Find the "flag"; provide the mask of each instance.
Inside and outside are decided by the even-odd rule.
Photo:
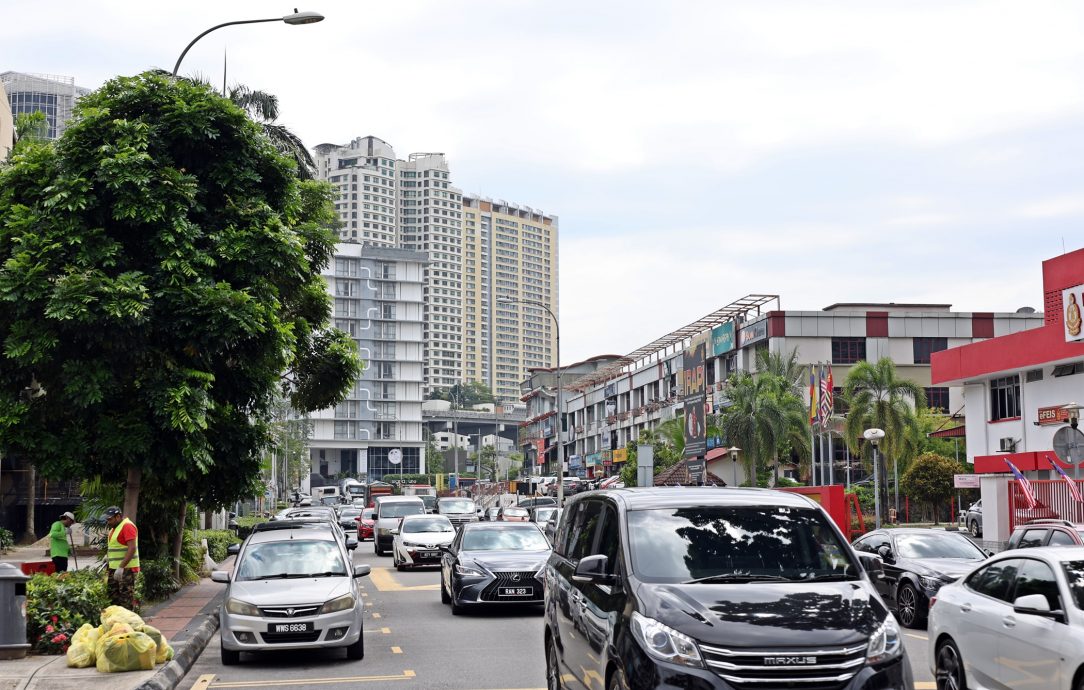
[[[818,400],[815,367],[811,366],[810,370],[809,385],[810,407],[809,422],[812,427],[816,424],[818,416]]]
[[[1016,479],[1023,493],[1028,510],[1036,507],[1037,503],[1031,485],[1029,481],[1011,461],[1004,459],[1010,470]]]
[[[1059,465],[1047,454],[1046,458],[1060,477],[1068,484],[1070,493],[1075,501],[1080,502],[1084,502],[1076,482],[1069,478]]]
[[[826,428],[829,424],[833,411],[834,402],[833,395],[833,383],[831,365],[829,364],[826,370],[822,370],[822,375],[820,387],[820,409],[821,425]]]

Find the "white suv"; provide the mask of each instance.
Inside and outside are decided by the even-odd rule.
[[[956,582],[942,587],[932,602],[929,617],[930,662],[939,687],[952,690],[989,687],[1012,688],[1035,687],[1078,690],[1084,686],[1084,547],[1039,547],[1000,553]]]

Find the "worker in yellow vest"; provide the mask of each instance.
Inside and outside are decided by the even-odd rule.
[[[106,523],[110,530],[107,548],[108,581],[107,585],[108,595],[112,604],[135,610],[135,579],[140,567],[138,548],[138,531],[133,522],[123,515],[122,509],[115,507],[108,507],[105,512]]]

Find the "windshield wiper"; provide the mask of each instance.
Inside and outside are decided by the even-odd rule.
[[[251,578],[254,580],[283,579],[291,577],[291,574],[284,572],[279,574],[268,575]]]
[[[346,576],[346,573],[341,571],[326,571],[319,573],[313,573],[302,575],[297,576],[300,577],[310,577],[314,578],[327,577]]]
[[[782,581],[787,582],[794,581],[790,578],[776,575],[723,573],[694,579],[683,582],[682,584],[711,583],[714,582],[738,582],[761,581]]]

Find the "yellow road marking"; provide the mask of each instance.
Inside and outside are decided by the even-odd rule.
[[[370,573],[370,580],[379,591],[386,592],[419,591],[435,591],[439,589],[439,584],[426,585],[406,586],[399,583],[391,574],[390,569],[384,568],[373,568]]]
[[[364,676],[287,680],[258,680],[215,683],[208,687],[215,688],[275,687],[280,686],[315,685],[323,685],[366,682],[374,682],[398,680],[407,680],[415,678],[415,671],[405,669],[401,675]]]
[[[369,596],[368,593],[364,593],[364,592],[360,595],[363,597],[367,597]]]
[[[914,684],[915,690],[936,690],[936,682],[932,681],[919,681]]]
[[[391,646],[391,650],[393,654],[402,654],[402,651],[400,647],[396,646]]]
[[[381,618],[381,614],[377,612],[375,612],[372,614],[372,618],[376,619],[380,619]]]
[[[381,628],[381,632],[384,634],[390,634],[390,628],[386,627],[382,627],[384,628]]]
[[[206,690],[217,675],[213,674],[205,674],[198,677],[191,690]]]

